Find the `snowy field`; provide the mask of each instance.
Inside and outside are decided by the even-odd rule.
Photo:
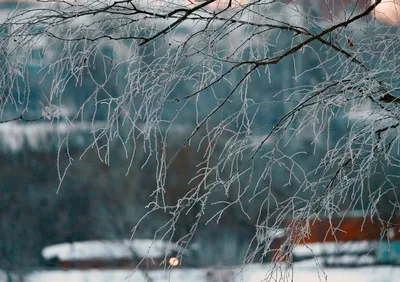
[[[272,281],[277,282],[289,281],[298,282],[315,282],[319,281],[338,282],[396,282],[400,281],[400,266],[381,266],[353,268],[326,268],[322,270],[316,267],[315,261],[307,261],[295,264],[293,271],[280,272],[272,277],[265,274],[270,271],[269,265],[262,266],[258,265],[248,265],[242,270],[241,268],[216,270],[208,269],[176,269],[169,271],[157,270],[149,271],[147,274],[139,271],[134,273],[130,270],[93,270],[79,271],[75,270],[65,271],[37,271],[30,274],[25,277],[24,282],[118,282],[122,281],[137,282],[162,282],[166,281],[181,282],[237,282],[241,281],[250,282]],[[6,282],[6,276],[0,275],[0,282]],[[292,272],[294,280],[291,279]]]

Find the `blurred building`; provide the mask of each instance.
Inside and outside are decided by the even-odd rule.
[[[284,261],[288,260],[296,261],[310,259],[320,258],[324,264],[332,266],[355,266],[377,264],[392,264],[396,265],[400,264],[400,216],[395,216],[386,222],[382,220],[355,213],[348,213],[350,214],[334,217],[327,217],[313,218],[303,221],[294,221],[290,220],[286,221],[286,236],[278,239],[274,241],[273,246],[276,250],[274,261]],[[292,256],[291,260],[288,256]],[[292,254],[288,251],[291,250]]]

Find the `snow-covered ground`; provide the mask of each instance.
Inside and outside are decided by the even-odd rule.
[[[34,272],[26,276],[24,282],[114,282],[118,281],[135,282],[145,282],[146,278],[144,274],[138,271],[134,273],[132,271],[124,270],[88,270],[84,271],[72,270],[67,271],[40,271]]]
[[[271,265],[246,265],[243,269],[239,267],[230,269],[226,268],[217,270],[209,269],[190,269],[154,270],[147,273],[129,270],[92,270],[80,271],[76,270],[62,271],[35,271],[25,277],[24,282],[118,282],[122,281],[133,282],[195,282],[237,282],[241,281],[248,282],[267,282],[271,281],[278,282],[288,281],[299,282],[317,282],[321,281],[336,282],[396,282],[400,281],[400,266],[381,266],[353,268],[318,268],[315,261],[311,260],[295,264],[293,271],[285,269],[283,265],[278,266],[278,269],[272,277],[267,275],[271,269]],[[4,276],[0,274],[0,282],[6,281]]]

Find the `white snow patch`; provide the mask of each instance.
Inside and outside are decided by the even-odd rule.
[[[371,254],[372,255],[349,255],[335,256],[331,256],[324,258],[323,257],[324,262],[328,264],[329,265],[350,265],[348,266],[355,265],[371,265],[376,263],[377,261],[375,256]]]
[[[57,258],[62,261],[84,260],[97,259],[129,259],[136,255],[142,258],[146,257],[149,258],[163,258],[164,256],[172,251],[179,250],[173,243],[149,239],[134,239],[136,240],[108,241],[90,241],[69,243],[65,243],[46,247],[42,251],[42,256],[47,260]]]
[[[363,106],[358,105],[351,108],[346,116],[347,116],[348,119],[353,120],[364,120],[373,121],[382,120],[386,120],[389,118],[385,112],[381,110],[377,109],[373,109],[369,106],[367,106],[363,105]]]
[[[49,134],[66,134],[72,131],[79,131],[92,132],[93,130],[101,128],[105,124],[101,123],[96,123],[94,124],[86,122],[81,122],[77,124],[73,125],[63,122],[58,123],[42,122],[24,123],[24,124],[11,122],[0,124],[0,140],[4,147],[14,152],[20,150],[25,144],[34,149],[40,147],[40,144],[46,144]]]
[[[331,255],[344,252],[347,254],[359,254],[368,253],[379,245],[379,242],[371,241],[362,241],[358,242],[340,242],[338,243],[334,242],[312,243],[301,245],[296,245],[292,253],[296,256],[302,257],[307,256],[312,256]]]
[[[7,280],[7,276],[5,272],[0,269],[0,281],[6,281]]]
[[[285,229],[281,228],[268,228],[260,226],[258,229],[257,235],[257,239],[260,241],[268,240],[269,239],[282,238],[286,236],[286,232]]]

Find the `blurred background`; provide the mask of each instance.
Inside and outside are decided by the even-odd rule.
[[[156,155],[149,156],[142,149],[145,143],[138,137],[136,156],[127,175],[130,160],[126,155],[124,148],[117,143],[111,143],[110,166],[101,161],[96,148],[89,150],[80,158],[95,137],[88,130],[92,125],[101,127],[107,119],[107,106],[95,108],[89,104],[84,110],[82,123],[72,129],[67,123],[56,123],[44,120],[32,123],[21,121],[0,124],[0,269],[14,273],[61,266],[55,262],[49,263],[41,251],[47,246],[69,243],[91,241],[117,241],[129,239],[133,228],[148,210],[149,199],[156,186]],[[244,216],[239,207],[233,207],[229,212],[224,214],[218,224],[214,221],[200,225],[190,245],[190,254],[183,258],[181,266],[190,268],[225,267],[241,265],[249,252],[257,251],[257,244],[254,240],[258,215],[268,212],[260,210],[261,200],[248,203],[249,219]],[[256,102],[265,102],[255,117],[255,126],[271,126],[290,108],[289,104],[279,103],[291,94],[289,89],[318,82],[324,77],[325,73],[319,66],[320,60],[330,55],[322,51],[317,55],[318,45],[297,55],[298,71],[309,70],[296,81],[292,57],[270,68],[275,77],[271,81],[255,74],[248,91]],[[174,204],[197,183],[189,181],[195,177],[207,148],[204,144],[199,146],[200,138],[195,137],[191,145],[182,149],[171,166],[166,182],[166,203]],[[196,104],[190,104],[181,112],[168,144],[171,153],[178,150],[197,123],[193,111],[206,112],[219,101],[218,92],[225,94],[242,75],[239,71],[229,75],[230,82],[223,82],[213,89],[217,94],[202,95]],[[29,84],[30,101],[25,118],[34,118],[42,114],[42,104],[46,104],[46,95],[52,85],[52,78],[44,75],[39,62],[45,51],[42,45],[32,51],[26,84],[21,81],[22,88]],[[314,137],[305,132],[282,150],[288,154],[300,151],[308,152],[303,161],[305,171],[314,167],[325,153],[327,136],[321,136],[321,146],[315,147],[313,143]],[[61,113],[71,118],[97,86],[88,78],[78,87],[71,81],[63,91]],[[135,232],[135,239],[152,239],[159,228],[171,219],[170,214],[155,212],[148,216]],[[353,1],[309,1],[300,4],[312,8],[315,14],[328,19],[334,14],[342,14]],[[296,182],[286,186],[285,171],[277,168],[274,174],[274,191],[277,201],[283,201],[297,192]],[[101,53],[94,55],[91,71],[100,82],[104,78],[105,60],[110,62],[119,56],[111,47],[104,46]],[[176,232],[171,241],[179,240],[189,232],[201,207],[180,218],[176,225]],[[338,118],[331,123],[330,143],[335,144],[349,129],[349,119]],[[35,3],[20,3],[2,0],[0,4],[0,16],[17,7],[24,7]],[[160,45],[156,53],[145,49],[142,60],[150,62],[167,50],[157,41]],[[191,91],[191,81],[180,81],[173,91],[178,96]],[[242,102],[239,97],[233,97],[230,106],[221,114],[227,116],[241,108]],[[107,93],[119,93],[125,86],[122,81],[118,84],[109,82],[105,87]],[[275,253],[262,254],[262,250],[253,258],[255,262],[272,262]],[[16,105],[9,104],[4,107],[3,119],[15,117]],[[167,119],[172,119],[176,113],[176,107],[172,104],[165,107],[162,115]],[[222,281],[231,274],[225,274],[219,277],[207,272],[204,280],[209,281]],[[74,159],[59,188],[58,168],[65,169]],[[190,33],[190,24],[183,24],[173,36]],[[293,39],[282,34],[275,48],[286,44]],[[213,201],[225,199],[224,191],[213,194]],[[381,198],[383,202],[396,196],[397,191],[392,191]],[[223,149],[224,143],[220,141],[215,150],[215,158]],[[262,163],[254,163],[256,175],[262,173]],[[59,155],[59,145],[67,136],[69,147],[62,147]],[[0,53],[0,64],[5,62],[6,52]],[[217,211],[217,207],[208,206],[210,215]],[[364,7],[366,3],[359,0],[358,7]],[[282,95],[278,97],[273,95],[281,91]],[[43,277],[34,281],[44,281]],[[49,279],[60,279],[55,276]],[[70,277],[71,281],[79,281]]]

